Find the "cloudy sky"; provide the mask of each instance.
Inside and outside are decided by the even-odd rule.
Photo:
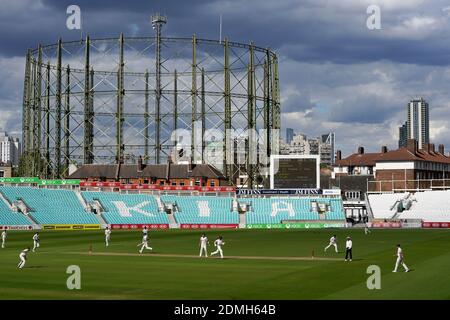
[[[279,57],[282,106],[282,127],[293,127],[298,132],[313,136],[330,131],[336,131],[337,145],[346,154],[355,150],[359,144],[369,150],[378,150],[381,145],[396,147],[398,136],[398,127],[406,119],[406,103],[413,98],[422,96],[430,102],[431,140],[437,144],[444,143],[448,151],[450,144],[450,2],[446,0],[187,0],[142,1],[126,0],[90,1],[86,0],[0,0],[0,127],[16,135],[21,135],[21,113],[25,51],[39,43],[54,43],[60,36],[65,40],[80,39],[80,30],[66,30],[66,8],[73,3],[81,7],[84,34],[89,33],[92,37],[115,36],[122,32],[130,36],[153,35],[148,16],[153,12],[160,11],[168,16],[169,21],[163,32],[168,36],[190,36],[195,32],[199,37],[217,39],[219,35],[219,14],[223,15],[223,35],[240,42],[254,41],[258,46],[274,48]],[[368,5],[378,5],[381,10],[381,30],[369,30],[366,25]]]

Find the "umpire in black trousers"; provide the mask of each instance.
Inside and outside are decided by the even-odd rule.
[[[346,244],[346,252],[345,261],[352,261],[352,241],[350,237],[347,237]]]

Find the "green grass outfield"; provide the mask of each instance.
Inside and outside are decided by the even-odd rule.
[[[41,233],[41,247],[38,252],[29,254],[26,268],[17,270],[18,254],[24,247],[32,245],[32,232],[9,232],[7,247],[0,250],[0,299],[450,299],[450,230],[373,230],[372,234],[365,236],[363,230],[273,230],[206,230],[211,243],[220,232],[225,240],[224,252],[228,259],[198,258],[198,240],[201,230],[172,230],[150,231],[150,243],[155,252],[138,255],[137,243],[141,240],[141,231],[113,231],[110,248],[103,245],[103,231],[50,231]],[[351,235],[353,239],[354,262],[345,262],[343,253],[336,254],[330,249],[325,255],[323,249],[332,233],[337,233],[339,248],[344,251],[345,236]],[[78,265],[81,269],[81,290],[68,290],[66,286],[66,268],[70,265]],[[400,242],[404,249],[406,263],[413,270],[409,273],[393,273],[395,246]],[[378,265],[381,269],[381,290],[367,290],[366,283],[368,276],[366,270],[369,265]],[[93,255],[87,255],[90,244],[93,248]],[[312,249],[317,259],[310,260]],[[288,257],[306,257],[302,259],[293,260]],[[319,257],[336,258],[320,261]],[[248,257],[262,257],[253,260]]]

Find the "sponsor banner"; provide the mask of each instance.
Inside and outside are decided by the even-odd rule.
[[[45,224],[46,225],[42,225],[42,229],[45,230],[55,230],[59,231],[68,230],[99,230],[101,225],[97,224],[55,224],[51,225]]]
[[[127,190],[158,190],[159,188],[159,186],[155,185],[141,185],[133,184],[125,185],[127,184],[122,184],[121,186],[120,184],[120,189]]]
[[[237,224],[180,224],[180,228],[183,229],[225,229],[238,228],[239,225]]]
[[[121,184],[120,182],[90,182],[80,181],[80,187],[114,187],[118,188],[122,185]]]
[[[29,225],[21,225],[19,226],[0,226],[0,230],[32,230],[34,229],[33,226]]]
[[[147,227],[147,229],[168,229],[170,225],[166,224],[112,224],[108,226],[112,229],[142,229],[145,227]]]
[[[236,191],[236,195],[320,195],[324,192],[320,189],[237,189]]]
[[[217,187],[198,187],[198,190],[201,192],[235,192],[235,188],[230,186],[219,186]]]
[[[450,222],[422,222],[422,227],[425,228],[450,228]]]
[[[322,192],[323,195],[329,195],[340,196],[341,194],[341,190],[339,189],[323,189]]]
[[[247,227],[249,229],[304,229],[308,229],[329,228],[341,228],[345,226],[345,224],[343,223],[288,223],[280,224],[282,223],[278,224],[248,224]]]
[[[81,181],[80,180],[72,179],[70,180],[40,180],[38,184],[39,185],[79,185]]]
[[[416,222],[402,222],[401,224],[403,229],[404,228],[422,228],[422,221],[418,221]]]
[[[182,190],[183,191],[190,191],[209,192],[235,192],[235,188],[234,187],[226,186],[208,187],[194,186],[160,186],[159,189],[165,191],[173,190],[178,191]]]
[[[372,222],[371,228],[401,228],[402,226],[400,222]]]
[[[30,184],[39,183],[40,181],[41,180],[37,177],[15,177],[13,178],[0,178],[0,183],[22,184]]]

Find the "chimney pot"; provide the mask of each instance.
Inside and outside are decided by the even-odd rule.
[[[439,144],[438,149],[439,149],[439,153],[442,155],[445,155],[445,148],[443,144]]]
[[[409,151],[414,154],[416,154],[418,145],[417,140],[413,139],[408,139],[407,142],[407,147],[408,151]]]
[[[337,150],[336,155],[336,160],[341,160],[342,158],[342,154],[341,150]]]
[[[358,149],[358,154],[364,154],[364,147],[360,146]]]
[[[381,149],[381,153],[387,153],[388,150],[387,146],[382,146]]]

